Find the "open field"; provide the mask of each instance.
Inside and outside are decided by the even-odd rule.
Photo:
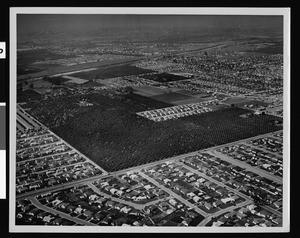
[[[154,122],[144,118],[138,117],[135,113],[140,111],[171,106],[168,104],[134,94],[125,96],[116,96],[111,97],[99,94],[90,94],[64,97],[54,100],[46,100],[29,103],[27,106],[31,108],[30,112],[62,138],[109,172],[155,161],[165,158],[209,147],[226,143],[281,129],[272,122],[276,119],[281,120],[276,117],[267,115],[244,118],[238,116],[247,113],[247,110],[236,108],[230,108],[198,115],[162,122]],[[76,103],[83,98],[94,105],[87,107],[79,107]]]
[[[119,66],[115,66],[103,67],[97,70],[92,71],[88,72],[82,72],[74,74],[72,76],[80,78],[89,80],[96,79],[103,79],[119,77],[124,76],[135,75],[154,72],[150,70],[139,68],[134,66],[126,65],[121,65]]]
[[[283,54],[283,44],[281,43],[277,43],[272,45],[271,45],[261,48],[260,48],[253,50],[247,50],[246,52],[252,53],[256,53],[273,54]]]

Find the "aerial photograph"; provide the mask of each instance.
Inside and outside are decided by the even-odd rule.
[[[14,216],[15,226],[74,226],[165,227],[283,227],[283,152],[284,18],[279,15],[202,15],[94,14],[53,14],[17,14],[16,65],[16,127],[15,178],[13,182],[15,187]]]

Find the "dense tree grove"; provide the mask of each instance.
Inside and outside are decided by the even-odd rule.
[[[275,119],[281,120],[272,116],[264,115],[243,118],[238,115],[249,113],[248,110],[233,107],[198,115],[191,116],[175,120],[170,120],[162,122],[156,122],[137,116],[136,112],[157,108],[167,107],[171,105],[134,94],[124,96],[116,95],[110,97],[95,93],[87,95],[78,95],[70,97],[65,96],[58,99],[37,101],[28,103],[32,114],[61,137],[108,171],[114,171],[155,161],[165,158],[234,141],[245,138],[281,129],[273,123]],[[93,106],[80,107],[77,102],[84,99],[93,104]]]

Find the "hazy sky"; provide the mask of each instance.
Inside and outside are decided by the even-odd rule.
[[[269,26],[282,27],[283,23],[283,18],[280,16],[232,16],[192,15],[114,15],[108,15],[100,14],[102,15],[80,14],[45,14],[41,15],[37,14],[18,14],[17,18],[18,30],[19,33],[33,31],[63,29],[76,29],[100,27],[98,28],[129,27],[137,28],[146,27],[198,27],[233,27],[246,28],[255,26],[256,27],[262,27]]]

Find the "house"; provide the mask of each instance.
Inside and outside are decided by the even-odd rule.
[[[97,199],[99,197],[95,194],[93,194],[89,196],[89,200],[92,200],[93,201]]]
[[[213,222],[212,225],[212,227],[218,227],[223,224],[222,222],[218,220],[217,222]]]
[[[63,202],[64,203],[60,203],[58,206],[59,208],[66,209],[69,204],[70,203]]]
[[[177,204],[176,200],[172,198],[172,199],[169,200],[169,203],[174,206]]]
[[[107,200],[106,205],[112,208],[115,208],[115,205],[116,203],[112,201],[108,201]]]
[[[208,203],[209,202],[204,202],[204,204],[205,208],[209,210],[213,207],[212,204]]]
[[[235,211],[231,211],[231,212],[225,214],[224,217],[229,218],[230,218],[236,215],[236,212]]]
[[[99,212],[95,214],[92,219],[96,221],[99,221],[106,217],[106,214],[104,214],[100,212]]]
[[[187,175],[185,176],[190,177],[194,175],[194,173],[190,172],[189,172],[185,174]]]
[[[118,190],[116,188],[112,188],[109,190],[111,194],[115,194]]]
[[[79,214],[80,214],[84,211],[81,207],[77,207],[74,211],[74,213]]]
[[[124,207],[126,207],[124,206],[126,205],[119,203],[115,205],[115,209],[118,209],[119,210],[123,208]]]
[[[212,183],[213,182],[207,181],[203,184],[207,187],[210,188],[210,187]]]
[[[46,215],[43,219],[44,222],[47,223],[52,222],[50,221],[54,219],[55,218],[50,215],[47,216]]]
[[[124,191],[120,190],[118,190],[114,193],[118,196],[122,196],[124,193]]]
[[[62,201],[58,199],[56,199],[52,201],[52,205],[55,206],[60,205],[58,204],[62,203]]]
[[[236,216],[240,219],[242,219],[247,216],[246,214],[242,213],[237,213]]]
[[[184,226],[189,226],[190,222],[191,224],[192,218],[188,217],[189,218],[185,218],[182,222],[182,224],[186,225]]]
[[[72,205],[68,205],[66,208],[67,211],[69,212],[73,212],[76,208],[76,207]]]
[[[196,196],[193,197],[193,200],[197,203],[201,198],[200,197],[196,195]]]
[[[83,212],[83,215],[87,218],[91,218],[93,216],[93,212],[87,209]]]
[[[102,204],[106,202],[107,200],[107,198],[101,197],[102,198],[98,198],[98,199],[93,202],[95,203]]]
[[[219,187],[215,190],[218,194],[223,195],[225,195],[227,192],[228,191],[224,188]]]
[[[220,205],[224,203],[220,200],[215,201],[213,202],[213,206],[216,207],[220,206]]]
[[[245,213],[246,213],[250,210],[246,207],[243,207],[239,209],[238,212],[242,214]]]
[[[198,216],[198,214],[197,213],[192,211],[188,211],[187,214],[189,217],[194,218]]]
[[[51,224],[57,225],[61,225],[63,221],[62,218],[57,218],[51,222],[53,223]]]
[[[140,210],[133,208],[129,213],[130,215],[134,215],[138,216],[142,214]],[[156,206],[153,207],[158,208]]]
[[[192,198],[196,195],[192,192],[188,193],[187,192],[187,196],[190,198]]]
[[[273,203],[276,208],[281,208],[282,206],[282,201],[280,200],[281,201],[277,201]]]
[[[217,220],[219,221],[223,224],[227,222],[228,220],[228,218],[227,218],[223,216]]]
[[[227,203],[235,201],[234,198],[230,197],[225,197],[227,198],[222,198],[221,201],[222,203],[227,204]]]
[[[149,184],[147,185],[146,185],[143,187],[147,190],[151,190],[149,189],[154,188]]]
[[[120,210],[120,212],[126,213],[126,214],[130,212],[132,209],[132,208],[124,206],[124,208],[123,206]]]
[[[282,224],[282,218],[278,217],[274,218],[272,220],[275,224],[279,225]]]
[[[132,223],[134,224],[132,225],[137,226],[141,226],[142,224],[140,222],[136,221]]]
[[[269,212],[265,210],[262,210],[258,212],[257,215],[265,218],[270,216],[270,213]]]
[[[250,211],[256,208],[257,206],[253,204],[249,204],[248,206],[247,204],[247,207]]]

